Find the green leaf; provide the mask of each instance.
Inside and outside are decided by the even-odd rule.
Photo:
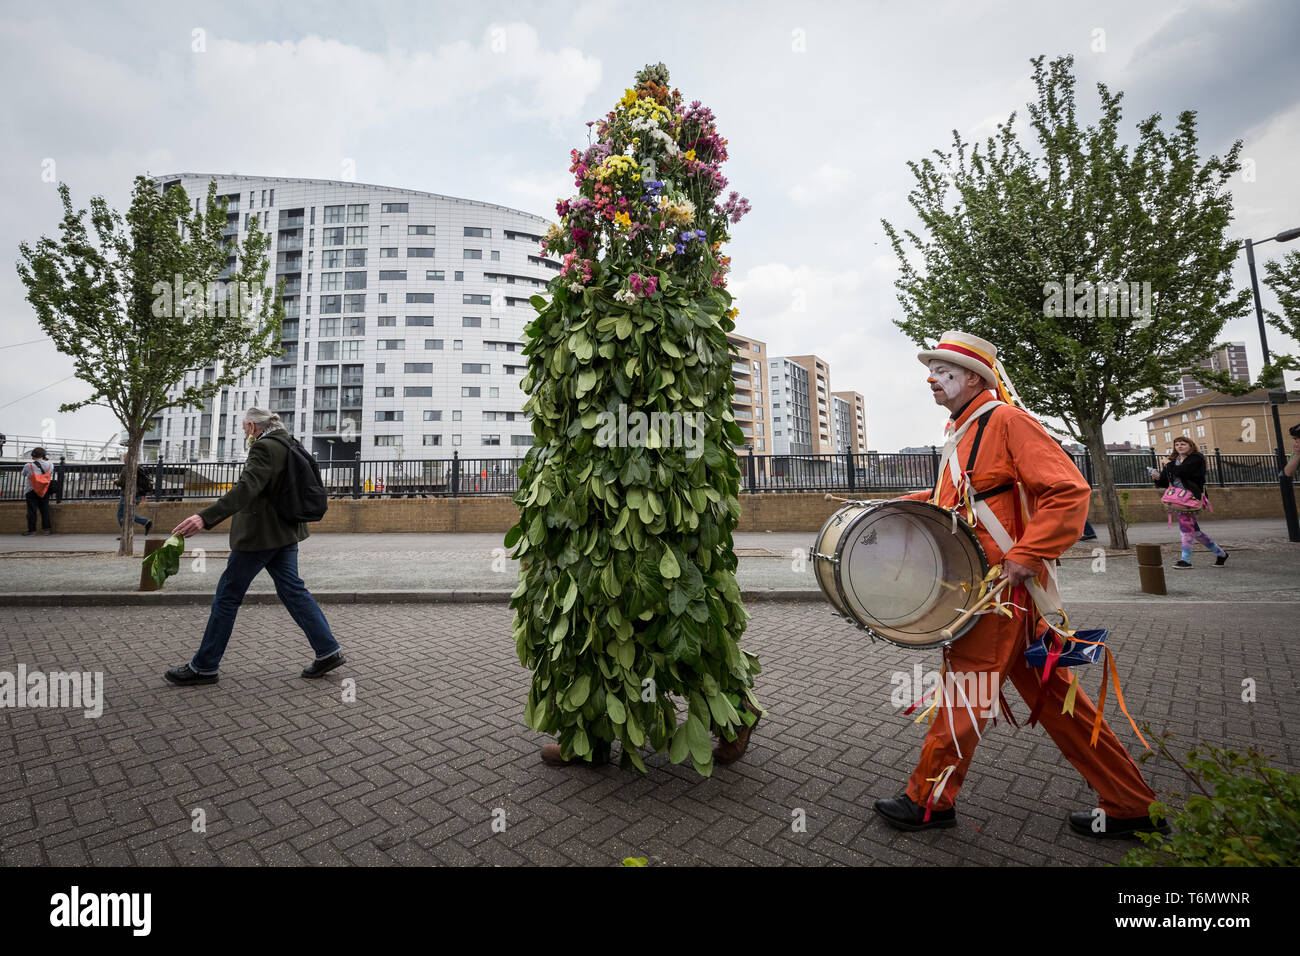
[[[611,720],[616,724],[624,724],[627,719],[627,712],[621,700],[614,693],[607,693],[605,700],[606,702],[606,710]]]
[[[706,764],[712,761],[712,743],[706,726],[692,713],[686,721],[686,734],[687,744],[693,760],[697,764]]]
[[[567,697],[569,704],[574,708],[580,708],[586,701],[589,695],[591,686],[591,677],[587,674],[583,674],[575,679],[568,692]]]
[[[676,558],[671,549],[666,548],[659,564],[660,572],[664,578],[674,579],[680,576],[681,570]]]

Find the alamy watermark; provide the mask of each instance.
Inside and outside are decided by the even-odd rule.
[[[1100,282],[1084,281],[1076,283],[1073,273],[1066,273],[1064,282],[1048,281],[1043,284],[1044,303],[1043,314],[1050,317],[1095,317],[1140,318],[1139,328],[1149,324],[1153,315],[1151,282],[1122,282],[1118,281]]]
[[[28,671],[26,665],[19,663],[16,672],[0,671],[0,708],[59,708],[82,709],[86,719],[99,718],[103,712],[103,672],[67,672],[55,671],[47,674],[38,670]]]
[[[600,447],[641,447],[645,448],[684,447],[688,459],[698,458],[702,453],[704,434],[701,414],[692,412],[652,412],[648,414],[638,410],[629,411],[626,405],[621,403],[617,413],[606,411],[598,412],[598,430],[594,442]]]
[[[156,317],[193,318],[203,315],[222,317],[237,317],[247,319],[263,315],[265,301],[263,285],[259,282],[185,281],[180,274],[176,274],[172,283],[160,281],[154,283],[151,290],[155,297],[152,304],[152,314]]]

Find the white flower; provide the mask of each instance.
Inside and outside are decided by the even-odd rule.
[[[625,289],[613,295],[614,299],[627,305],[630,305],[634,303],[636,298],[635,294],[629,289]]]
[[[571,292],[578,293],[582,293],[585,288],[582,283],[576,281],[569,284],[569,288]]]

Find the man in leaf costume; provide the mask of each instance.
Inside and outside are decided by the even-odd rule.
[[[739,468],[733,443],[744,439],[731,414],[733,361],[727,337],[736,314],[724,283],[730,260],[719,252],[749,204],[734,191],[721,203],[726,142],[717,132],[712,112],[696,102],[684,107],[661,63],[639,72],[636,85],[596,127],[597,142],[570,155],[579,194],[556,205],[561,224],[546,234],[544,250],[563,259],[562,271],[549,283],[550,300],[532,297],[539,316],[526,328],[528,372],[522,383],[536,441],[520,467],[520,520],[504,541],[520,562],[520,583],[513,596],[516,647],[521,663],[534,671],[524,715],[531,729],[557,736],[542,752],[548,762],[607,761],[614,739],[622,743],[623,762],[646,770],[639,749],[668,750],[674,763],[689,758],[700,775],[741,756],[761,709],[751,689],[759,660],[737,646],[748,617],[736,582],[733,531],[739,518]],[[679,723],[674,696],[687,704]],[[714,752],[711,733],[723,741]]]

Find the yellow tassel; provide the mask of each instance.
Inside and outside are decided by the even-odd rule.
[[[1064,714],[1074,715],[1074,708],[1079,682],[1078,675],[1073,673],[1070,684],[1065,696],[1061,713]]]

